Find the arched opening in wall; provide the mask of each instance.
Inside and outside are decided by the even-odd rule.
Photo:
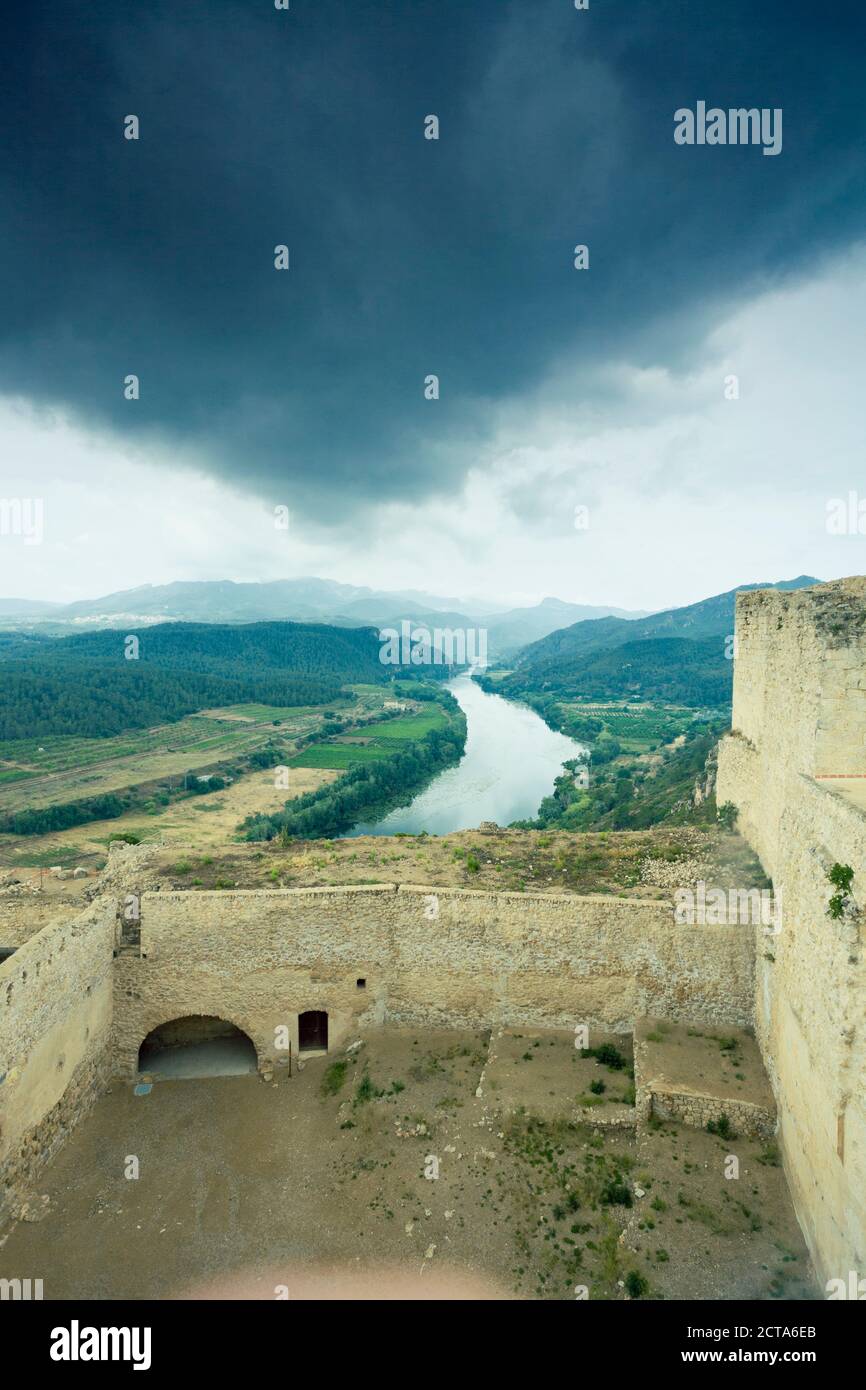
[[[195,1015],[172,1020],[151,1031],[140,1045],[138,1067],[140,1073],[149,1073],[161,1078],[184,1079],[198,1077],[238,1075],[257,1071],[257,1056],[255,1047],[248,1035],[231,1023],[214,1016]]]
[[[327,1051],[328,1043],[328,1014],[324,1011],[308,1011],[299,1015],[298,1035],[299,1039],[299,1052],[312,1051]]]

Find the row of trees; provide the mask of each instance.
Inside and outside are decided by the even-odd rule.
[[[331,837],[342,834],[374,811],[419,789],[434,773],[459,760],[465,748],[466,728],[465,718],[451,695],[443,691],[437,697],[450,714],[447,727],[432,730],[408,745],[397,743],[389,758],[357,766],[334,783],[289,802],[279,813],[251,816],[239,827],[247,840],[270,840],[280,836],[307,839]]]
[[[42,808],[22,810],[7,815],[0,819],[0,831],[6,834],[35,835],[59,831],[91,821],[117,818],[133,807],[136,801],[132,792],[125,791],[120,793],[115,792]]]

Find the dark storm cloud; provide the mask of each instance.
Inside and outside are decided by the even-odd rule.
[[[361,502],[421,498],[457,482],[484,442],[485,406],[532,389],[555,359],[574,354],[576,402],[581,400],[581,369],[626,351],[633,361],[683,362],[714,311],[775,276],[798,270],[862,232],[862,10],[819,12],[811,3],[594,0],[585,13],[563,0],[379,0],[294,0],[288,13],[260,3],[90,0],[35,9],[17,20],[18,81],[1,92],[4,312],[0,329],[0,390],[73,407],[87,421],[200,448],[212,472],[323,520],[343,518]],[[673,110],[700,100],[727,106],[783,107],[784,153],[766,159],[759,148],[687,148],[673,142]],[[574,243],[590,244],[590,273],[570,268]],[[123,401],[122,378],[132,371],[141,378],[141,401]],[[441,117],[441,140],[424,141],[421,123],[429,112]],[[122,121],[131,112],[141,119],[140,141],[123,140]],[[441,401],[422,398],[427,373],[441,377]],[[292,269],[274,271],[273,247],[286,242]]]

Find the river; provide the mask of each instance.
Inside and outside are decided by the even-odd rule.
[[[485,692],[469,675],[461,675],[446,685],[462,707],[467,721],[467,746],[459,764],[442,772],[414,799],[374,823],[358,823],[349,835],[392,835],[399,832],[441,834],[474,828],[487,819],[505,827],[513,821],[534,818],[542,799],[551,792],[565,760],[577,757],[584,747],[576,741],[550,729],[532,709]]]

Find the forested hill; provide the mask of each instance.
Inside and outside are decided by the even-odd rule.
[[[495,686],[499,693],[516,696],[532,692],[550,691],[595,698],[637,698],[673,701],[695,706],[723,704],[730,699],[733,666],[728,638],[733,634],[737,588],[694,604],[630,621],[613,617],[582,621],[547,636],[520,651],[513,673]],[[821,582],[803,575],[794,580],[770,584],[740,586],[744,589],[764,588],[797,589]]]
[[[175,720],[208,706],[252,701],[278,705],[322,704],[337,698],[344,682],[382,683],[395,671],[379,661],[380,646],[375,629],[337,629],[326,625],[269,622],[244,625],[166,623],[143,628],[134,634],[106,629],[63,638],[5,636],[0,645],[0,740],[68,734],[89,737],[111,736],[125,730]]]
[[[59,638],[20,637],[2,633],[0,660],[39,659],[78,665],[88,662],[130,665],[128,635],[137,638],[137,655],[133,660],[167,669],[204,671],[231,677],[249,674],[252,669],[278,669],[300,675],[359,681],[381,681],[384,669],[379,659],[380,645],[375,628],[338,628],[325,625],[273,621],[247,624],[163,623],[131,630],[105,629]]]

